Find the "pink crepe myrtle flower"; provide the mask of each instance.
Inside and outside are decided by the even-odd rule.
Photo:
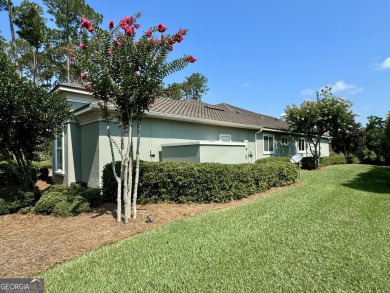
[[[87,47],[87,45],[83,43],[80,43],[79,47],[81,48],[79,49],[86,49]]]
[[[180,28],[178,32],[178,34],[182,35],[186,35],[186,31],[187,32],[185,29],[181,28]]]
[[[126,35],[132,37],[136,35],[136,34],[135,30],[133,26],[132,26],[128,28],[125,32]]]
[[[88,27],[87,29],[91,34],[94,30],[94,29],[92,25]]]
[[[157,31],[161,32],[162,33],[166,31],[167,29],[167,27],[160,23],[157,27]]]
[[[152,30],[148,29],[150,30],[147,30],[145,34],[147,37],[151,37],[152,35]]]
[[[81,21],[81,26],[88,29],[91,25],[92,27],[92,22],[83,17]]]
[[[139,29],[140,28],[140,24],[134,24],[135,29]]]
[[[108,50],[110,51],[107,51],[106,55],[110,57],[114,56],[113,55],[112,51]]]
[[[173,51],[173,45],[169,45],[168,48],[169,51]]]
[[[74,57],[70,57],[69,60],[73,62],[77,59]]]
[[[117,45],[117,47],[121,46],[121,43],[116,39],[114,39],[114,43],[116,47]]]
[[[184,39],[184,36],[180,34],[175,34],[174,38],[175,36],[175,41],[179,43]]]
[[[111,20],[109,23],[109,29],[113,29],[114,27],[114,22]]]
[[[88,76],[84,73],[81,73],[80,76],[82,80],[85,80],[87,77]]]
[[[190,57],[189,55],[187,59],[190,63],[194,63],[197,59],[190,55]]]

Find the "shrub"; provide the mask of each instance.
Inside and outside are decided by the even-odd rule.
[[[230,164],[208,163],[170,162],[141,162],[140,168],[139,199],[139,203],[164,201],[181,203],[188,202],[198,202],[202,203],[217,202],[224,202],[235,199],[239,199],[255,193],[263,191],[271,187],[286,185],[294,182],[297,176],[297,169],[293,164],[279,161],[268,164]],[[116,181],[112,173],[111,165],[109,164],[103,168],[103,195],[105,199],[116,201]]]
[[[22,185],[23,181],[19,174],[20,173],[15,173],[8,162],[4,161],[3,161],[1,162],[0,163],[0,187],[18,186]],[[39,170],[37,166],[31,164],[30,168],[31,176],[34,181],[37,177]],[[16,167],[18,171],[19,169],[20,171],[20,167]]]
[[[321,157],[320,160],[320,165],[322,166],[326,166],[338,164],[346,164],[346,160],[344,155],[333,155],[335,156]]]
[[[80,194],[80,196],[84,198],[89,202],[91,207],[95,207],[99,205],[103,202],[103,195],[100,189],[94,189],[90,188],[92,189],[84,189]]]
[[[108,202],[116,202],[117,196],[117,183],[114,176],[112,170],[112,166],[110,162],[103,167],[102,180],[102,187],[103,201]],[[120,168],[120,163],[118,160],[115,165],[117,172],[119,172]]]
[[[313,157],[303,157],[301,161],[300,162],[301,167],[302,169],[311,170],[315,169],[315,162]]]
[[[360,162],[359,158],[353,155],[352,156],[348,156],[347,161],[348,164],[359,164]]]
[[[89,204],[87,200],[80,195],[63,193],[64,192],[53,191],[49,191],[44,193],[36,204],[35,207],[36,212],[40,214],[53,214],[56,216],[74,216],[89,210]]]
[[[255,161],[255,163],[267,163],[284,162],[290,162],[290,158],[286,157],[268,157],[266,158],[262,158]]]
[[[30,206],[22,208],[18,211],[18,214],[26,215],[27,214],[34,214],[35,212],[35,207],[33,206]]]
[[[16,212],[20,209],[29,206],[33,205],[35,201],[35,196],[34,192],[24,188],[18,187],[7,187],[5,188],[0,188],[0,214],[7,214]]]
[[[341,154],[335,154],[337,155],[333,155],[326,157],[321,157],[320,160],[320,167],[329,166],[329,165],[344,164],[349,163],[349,160],[346,160],[345,156]],[[315,168],[314,158],[312,157],[304,157],[301,161],[301,168],[304,169],[311,170]],[[353,160],[356,164],[359,160],[355,157],[351,157],[351,163]]]

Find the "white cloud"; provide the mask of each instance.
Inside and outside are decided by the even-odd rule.
[[[304,89],[306,90],[302,90],[300,93],[300,95],[305,96],[311,96],[315,94],[315,90],[311,89]]]
[[[353,95],[361,92],[365,89],[363,87],[359,87],[355,85],[346,83],[342,80],[340,80],[331,85],[328,86],[332,88],[332,93],[340,92],[344,92],[344,94],[351,95]],[[315,95],[317,91],[310,88],[306,89],[305,89],[300,92],[300,95],[304,96],[311,97]]]
[[[247,88],[251,86],[251,84],[250,83],[246,83],[242,85],[242,87]]]
[[[389,69],[390,67],[390,57],[389,57],[385,59],[379,66],[380,69]]]
[[[332,92],[334,93],[339,92],[347,92],[345,93],[351,95],[356,94],[361,92],[365,89],[363,87],[359,87],[355,85],[346,83],[342,80],[338,81],[334,84],[329,86],[332,88]]]
[[[356,86],[347,84],[342,80],[339,81],[338,81],[333,85],[331,85],[332,91],[333,93],[343,91],[350,90],[356,88]]]

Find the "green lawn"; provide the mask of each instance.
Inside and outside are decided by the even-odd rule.
[[[46,292],[390,292],[390,168],[361,165],[330,166],[318,172],[302,172],[303,185],[273,194],[248,205],[204,214],[174,222],[162,228],[88,253],[75,260],[58,266],[40,275],[45,279]]]

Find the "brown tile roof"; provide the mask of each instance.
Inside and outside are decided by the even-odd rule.
[[[288,130],[288,124],[277,118],[253,112],[227,104],[221,104],[213,105],[194,100],[175,100],[167,98],[158,98],[150,110],[152,112],[156,112],[175,115],[219,121],[224,122],[241,124],[251,126],[255,126],[278,130]]]
[[[230,105],[225,103],[214,105],[195,100],[175,100],[168,98],[157,98],[150,109],[150,114],[155,113],[166,114],[191,118],[211,120],[221,122],[232,123],[251,126],[251,128],[255,127],[287,131],[288,127],[287,123],[277,118],[253,112]],[[86,90],[83,85],[70,83],[59,85],[61,86]]]

